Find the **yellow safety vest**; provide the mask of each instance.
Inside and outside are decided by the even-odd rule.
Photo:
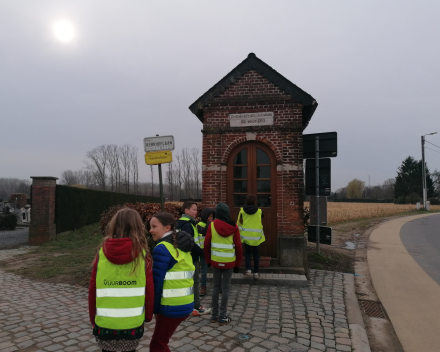
[[[212,239],[211,242],[211,260],[215,261],[219,263],[226,263],[235,262],[236,260],[235,246],[233,240],[233,235],[226,237],[220,236],[217,232],[214,226],[213,221],[210,226],[211,226]]]
[[[200,247],[201,248],[203,249],[204,247],[204,243],[205,237],[203,236],[199,233],[199,237],[203,238],[202,239]],[[201,221],[196,225],[201,227],[204,228],[206,227],[206,223],[205,223]]]
[[[101,247],[98,256],[98,260],[96,282],[96,309],[95,322],[97,326],[104,328],[119,330],[135,328],[143,325],[145,318],[145,289],[146,285],[145,262],[139,258],[141,261],[138,265],[135,272],[131,274],[133,268],[134,262],[121,265],[114,264],[107,259]]]
[[[169,252],[177,262],[166,274],[164,282],[161,300],[161,305],[172,306],[177,306],[191,304],[194,300],[194,290],[193,288],[194,284],[193,277],[195,269],[190,252],[184,252],[176,248],[170,243],[163,241],[157,245],[163,245],[167,248]]]
[[[238,223],[241,215],[242,221],[241,226],[239,226],[241,240],[242,242],[251,246],[257,246],[265,241],[261,216],[262,216],[262,210],[260,209],[254,214],[247,214],[241,207],[237,222]]]
[[[194,241],[199,247],[204,248],[202,247],[204,239],[200,234],[199,234],[196,226],[195,226],[191,223],[194,233]],[[184,215],[178,220],[188,221],[192,220]],[[181,231],[181,229],[177,229],[177,231]]]

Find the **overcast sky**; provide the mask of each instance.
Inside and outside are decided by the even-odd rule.
[[[140,180],[148,180],[149,171],[143,160],[142,138],[157,135],[174,135],[177,149],[202,146],[201,122],[187,108],[191,104],[252,52],[288,79],[313,96],[320,104],[304,133],[338,131],[338,157],[332,159],[332,190],[342,187],[355,177],[375,185],[396,176],[397,168],[408,155],[421,159],[421,135],[439,131],[426,139],[440,147],[440,47],[439,1],[136,1],[90,0],[84,1],[0,0],[0,177],[58,176],[66,169],[78,170],[82,168],[86,152],[101,144],[131,144],[139,147]],[[61,19],[68,21],[74,26],[75,36],[71,42],[62,42],[54,36],[53,24]],[[430,169],[440,169],[440,148],[427,144],[426,160]]]

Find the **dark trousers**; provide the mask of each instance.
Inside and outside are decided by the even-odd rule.
[[[174,318],[166,317],[160,314],[155,315],[156,323],[153,335],[151,339],[150,346],[150,352],[171,352],[168,346],[169,340],[181,322],[187,319],[187,317],[179,318]]]
[[[226,317],[227,311],[227,306],[229,297],[230,285],[233,269],[221,269],[212,267],[213,275],[213,280],[212,303],[212,317]],[[220,287],[221,285],[222,294],[220,306],[219,310],[219,297]]]
[[[260,259],[259,252],[260,246],[251,246],[245,243],[244,244],[245,256],[245,260],[246,270],[251,270],[251,256],[253,256],[254,260],[254,273],[259,273],[259,257]]]

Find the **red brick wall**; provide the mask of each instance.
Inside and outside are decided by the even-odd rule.
[[[29,245],[40,245],[48,241],[56,236],[55,213],[55,198],[56,182],[57,178],[53,177],[32,177],[33,180],[32,187],[31,222],[29,230]]]
[[[211,104],[204,108],[203,143],[202,199],[205,206],[212,206],[221,201],[226,202],[227,163],[228,157],[234,147],[249,140],[257,140],[269,146],[274,153],[277,161],[277,202],[278,236],[303,236],[304,232],[303,223],[303,189],[302,114],[302,105],[291,100],[290,96],[271,83],[255,71],[249,71],[226,90]],[[229,127],[229,114],[240,113],[267,112],[274,111],[274,125],[233,128]]]

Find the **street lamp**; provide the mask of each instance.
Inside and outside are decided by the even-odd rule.
[[[425,137],[425,136],[429,135],[433,135],[437,133],[438,132],[434,132],[432,133],[426,134],[422,136],[421,135],[422,147],[422,172],[423,198],[423,206],[425,210],[426,208],[427,188],[426,181],[425,161],[424,153]]]

